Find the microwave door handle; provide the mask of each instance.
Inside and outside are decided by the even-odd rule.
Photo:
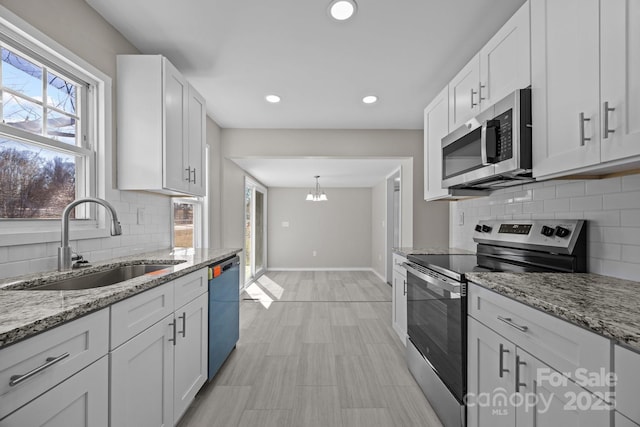
[[[487,121],[484,121],[482,125],[481,132],[481,161],[483,166],[486,166],[490,164],[488,160],[487,145]]]

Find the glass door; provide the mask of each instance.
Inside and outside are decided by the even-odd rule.
[[[266,197],[267,193],[266,188],[247,178],[245,185],[245,227],[244,231],[245,251],[245,283],[249,283],[257,277],[264,273],[266,266]]]

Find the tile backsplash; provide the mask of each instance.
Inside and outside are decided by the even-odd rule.
[[[497,191],[486,197],[458,201],[450,204],[450,243],[452,247],[474,250],[476,246],[472,239],[474,226],[480,219],[586,219],[588,224],[588,268],[590,272],[627,279],[640,281],[640,175],[625,176],[596,180],[555,180],[517,186]],[[461,214],[464,223],[460,225]]]
[[[70,244],[74,252],[82,254],[85,259],[95,262],[117,257],[166,248],[170,246],[171,231],[170,220],[170,197],[150,193],[127,191],[114,191],[112,196],[107,199],[115,207],[122,227],[122,235],[95,239],[73,240],[73,229],[70,234]],[[55,270],[57,266],[57,249],[60,245],[60,241],[46,243],[9,246],[0,247],[0,278],[4,278],[38,272]],[[144,222],[141,226],[137,224],[137,214],[138,208],[144,208]]]

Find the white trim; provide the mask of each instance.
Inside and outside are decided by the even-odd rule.
[[[6,28],[5,32],[8,37],[34,51],[40,56],[58,67],[64,64],[73,70],[73,74],[94,85],[97,92],[96,96],[100,101],[89,114],[95,115],[94,139],[95,147],[91,147],[97,154],[98,159],[94,163],[97,186],[94,190],[96,196],[110,200],[119,200],[116,192],[110,190],[112,163],[111,155],[112,149],[112,78],[107,75],[71,51],[55,41],[3,6],[0,6],[0,25]],[[20,244],[33,244],[54,242],[60,240],[60,226],[58,222],[54,222],[52,226],[45,225],[45,229],[39,229],[26,231],[18,230],[9,234],[1,233],[0,246],[10,246]],[[108,237],[106,211],[99,209],[95,212],[97,221],[92,224],[87,224],[84,229],[81,224],[71,221],[71,239],[75,240]]]
[[[282,268],[277,267],[273,268],[268,268],[267,271],[310,271],[323,271],[321,272],[328,271],[366,271],[375,273],[374,269],[370,267],[343,267],[337,268],[339,267],[333,268]]]
[[[389,285],[386,279],[377,271],[373,268],[371,268],[371,271],[383,282],[388,285]]]

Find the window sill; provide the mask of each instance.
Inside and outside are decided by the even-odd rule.
[[[51,242],[61,242],[61,234],[60,230],[36,230],[22,232],[0,233],[0,247],[20,245],[37,244],[45,244]],[[92,228],[90,229],[71,229],[69,236],[71,241],[99,238],[104,238],[109,236],[108,230],[104,228]]]

